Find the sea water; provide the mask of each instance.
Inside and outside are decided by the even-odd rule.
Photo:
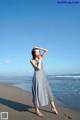
[[[71,75],[47,75],[47,78],[49,82],[54,98],[54,101],[58,103],[60,105],[64,105],[62,106],[68,107],[73,109],[78,110],[80,111],[80,74],[73,74]],[[0,83],[7,83],[14,86],[21,88],[24,90],[31,92],[32,82],[32,76],[28,76],[16,77],[2,77],[4,76],[0,77]]]

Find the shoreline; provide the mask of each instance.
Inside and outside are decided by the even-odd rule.
[[[29,119],[27,120],[31,120],[32,118],[36,120],[44,119],[45,120],[56,120],[54,119],[59,120],[70,120],[68,119],[75,120],[79,120],[80,118],[80,111],[77,111],[70,108],[64,107],[55,103],[55,105],[58,111],[59,115],[56,115],[50,112],[50,107],[51,106],[47,105],[43,107],[39,107],[41,112],[46,116],[43,118],[41,118],[35,114],[34,107],[32,101],[32,94],[28,91],[24,90],[21,88],[19,88],[15,86],[13,86],[7,83],[8,84],[4,83],[0,83],[0,112],[6,112],[4,111],[8,112],[8,119],[12,120],[16,119],[14,120],[22,120],[22,119],[26,120],[27,117]]]
[[[68,108],[77,112],[80,112],[80,109],[74,108],[70,106],[64,105],[66,104],[56,102],[56,105],[57,103],[60,107],[61,106],[65,108]],[[0,84],[4,84],[12,86],[18,88],[22,90],[30,93],[31,94],[32,94],[30,90],[26,90],[22,88],[15,85],[14,84],[16,83],[2,83]],[[55,101],[56,101],[56,100],[55,99]]]

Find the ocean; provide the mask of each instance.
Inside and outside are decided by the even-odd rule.
[[[72,74],[68,75],[47,75],[47,78],[51,88],[53,94],[54,100],[56,103],[65,107],[71,108],[75,110],[80,111],[80,74]],[[0,83],[7,83],[13,86],[15,86],[27,91],[31,92],[32,82],[32,76],[25,76],[17,77],[19,76],[15,77],[6,77],[0,76]]]

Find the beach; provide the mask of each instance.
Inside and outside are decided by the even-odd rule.
[[[36,115],[35,112],[34,107],[32,101],[32,94],[30,92],[23,90],[20,88],[14,87],[16,86],[10,86],[12,85],[8,84],[1,83],[0,86],[0,113],[3,112],[8,112],[8,120],[24,120],[22,119],[27,120],[42,120],[40,119],[49,120],[70,120],[68,119],[73,120],[80,120],[80,112],[72,109],[61,106],[55,103],[55,105],[59,114],[57,115],[51,112],[50,113],[51,108],[50,105],[42,106],[44,107],[39,107],[41,112],[44,114],[44,118],[42,118]]]

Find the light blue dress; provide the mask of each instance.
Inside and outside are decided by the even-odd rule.
[[[52,92],[49,84],[46,76],[43,69],[43,64],[41,61],[41,69],[37,70],[34,68],[34,72],[32,80],[32,102],[36,104],[38,106],[43,106],[48,105],[50,101],[53,101],[53,93]],[[37,62],[36,60],[36,64],[39,64]]]

